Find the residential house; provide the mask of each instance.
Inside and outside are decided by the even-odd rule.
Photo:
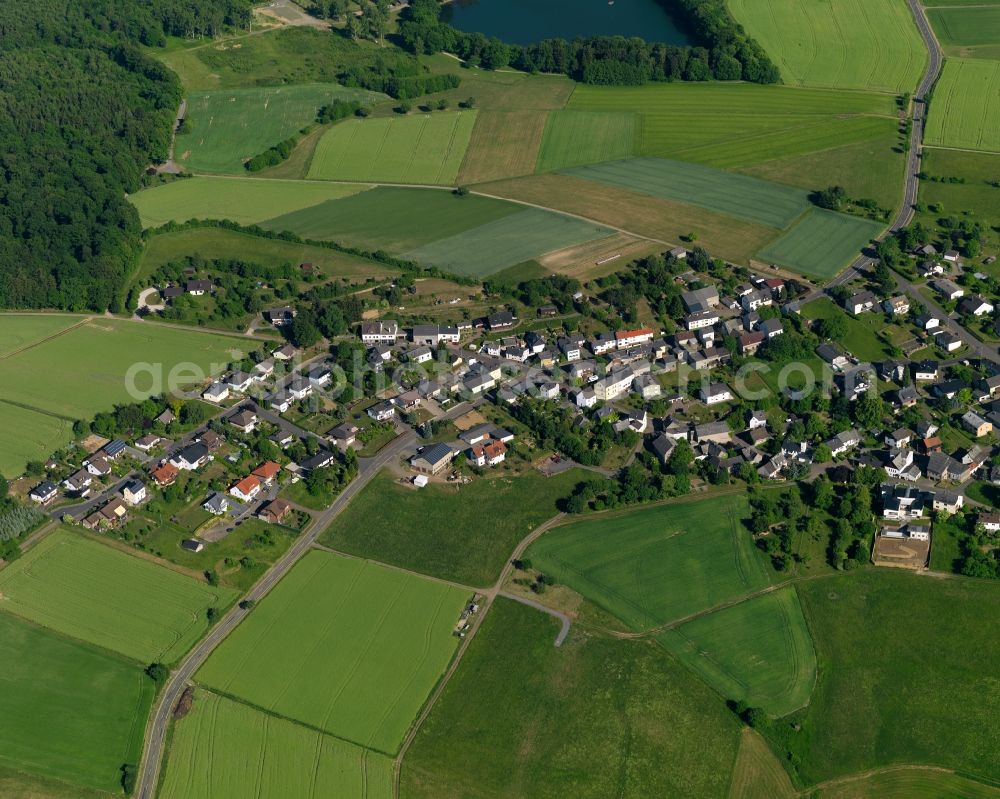
[[[227,497],[221,493],[213,493],[202,505],[203,508],[214,515],[220,516],[226,514],[229,509],[229,501]]]
[[[961,493],[938,489],[933,492],[932,508],[936,511],[940,511],[953,514],[962,508],[964,504],[964,497]]]
[[[393,345],[402,336],[398,323],[393,320],[376,320],[376,321],[361,322],[360,335],[363,343],[369,345]]]
[[[582,356],[583,346],[584,340],[576,335],[569,337],[559,337],[556,344],[567,360],[571,362],[580,360]]]
[[[333,454],[329,451],[322,449],[315,454],[303,460],[299,465],[300,469],[305,472],[311,472],[331,466],[335,458]]]
[[[943,329],[934,333],[934,340],[936,345],[948,352],[955,352],[963,346],[963,341],[958,337],[949,331]]]
[[[135,506],[146,500],[147,496],[147,489],[144,483],[137,479],[131,479],[122,487],[122,495],[124,500],[128,505]]]
[[[931,312],[924,312],[916,317],[915,322],[916,325],[925,331],[929,331],[938,327],[941,322],[940,318]]]
[[[694,331],[702,328],[711,327],[718,323],[720,319],[719,315],[715,311],[707,310],[690,314],[684,318],[685,327],[689,331]]]
[[[83,519],[81,523],[87,529],[93,530],[98,529],[115,529],[121,526],[127,519],[128,510],[122,499],[116,498],[105,504],[102,508]]]
[[[249,434],[254,430],[258,422],[258,418],[256,414],[248,410],[244,410],[231,416],[228,419],[229,424],[244,434]]]
[[[924,515],[927,504],[927,494],[917,487],[888,484],[881,487],[881,495],[883,510],[883,518],[894,520],[919,519]]]
[[[898,295],[884,300],[882,304],[885,312],[894,315],[904,315],[908,313],[910,308],[909,298],[904,295]]]
[[[254,500],[260,492],[262,488],[261,482],[254,475],[248,475],[230,487],[229,492],[231,495],[244,502],[250,502]]]
[[[263,315],[264,319],[276,327],[280,328],[291,324],[296,314],[295,309],[289,306],[283,306],[280,307],[263,310]]]
[[[171,457],[170,464],[180,470],[193,471],[198,469],[205,465],[209,459],[209,451],[206,445],[202,443],[193,443],[184,448],[178,453]]]
[[[252,471],[252,476],[256,477],[264,486],[269,486],[274,482],[281,470],[281,466],[277,462],[271,461],[266,461]]]
[[[513,328],[517,321],[516,317],[509,311],[501,311],[489,315],[486,320],[486,326],[491,331],[507,330]]]
[[[854,429],[850,429],[839,433],[826,442],[834,456],[839,456],[858,446],[861,441],[860,433]]]
[[[299,401],[312,394],[314,389],[313,384],[304,378],[296,378],[287,385],[286,390],[293,401]]]
[[[915,455],[911,449],[891,448],[888,453],[884,467],[888,476],[913,482],[921,477],[921,472],[914,462]]]
[[[289,361],[295,358],[298,352],[298,351],[293,345],[289,343],[271,352],[271,354],[274,359],[278,361]]]
[[[723,383],[716,382],[704,387],[700,390],[699,395],[702,401],[707,405],[711,405],[732,400],[733,395],[729,387]]]
[[[89,473],[86,469],[81,469],[63,481],[63,485],[67,491],[79,497],[86,497],[90,492],[93,481],[93,475]]]
[[[961,422],[964,428],[970,432],[974,438],[979,438],[990,433],[993,428],[992,423],[983,418],[973,411],[967,411],[961,418]]]
[[[932,381],[937,380],[939,375],[939,365],[937,361],[924,360],[913,363],[913,371],[914,379],[919,382]]]
[[[629,391],[632,382],[634,378],[634,374],[631,368],[627,367],[617,372],[614,372],[594,383],[593,388],[598,400],[609,401],[614,399]]]
[[[835,369],[841,370],[845,368],[850,362],[845,352],[837,344],[825,343],[819,345],[816,349],[817,355],[824,361],[829,364]]]
[[[856,315],[865,312],[872,311],[878,304],[878,298],[870,291],[866,290],[854,294],[845,300],[844,305],[845,309],[850,313]]]
[[[502,441],[496,440],[481,444],[477,444],[471,447],[468,454],[469,460],[478,467],[493,467],[504,461],[507,450],[506,446]]]
[[[292,401],[292,396],[287,392],[283,390],[274,393],[267,398],[268,406],[279,413],[285,413],[291,407]]]
[[[360,431],[357,426],[348,422],[346,422],[335,427],[329,431],[329,435],[332,440],[340,446],[345,448],[354,444]]]
[[[767,339],[770,339],[782,334],[784,331],[783,323],[778,319],[772,318],[763,321],[759,323],[758,328],[759,331],[764,334]]]
[[[699,442],[712,442],[720,444],[727,444],[731,442],[732,438],[731,432],[728,424],[724,421],[713,421],[694,426],[694,433],[695,439]]]
[[[448,444],[438,443],[426,447],[410,459],[410,466],[417,472],[433,476],[438,474],[447,468],[451,463],[456,453]]]
[[[159,436],[155,434],[148,434],[136,440],[134,444],[135,448],[144,452],[148,452],[160,444],[163,439]]]
[[[165,463],[155,469],[151,472],[151,476],[158,486],[162,487],[166,487],[173,484],[176,480],[179,474],[178,468],[169,463]]]
[[[220,403],[229,398],[230,390],[228,386],[220,382],[214,382],[203,391],[201,395],[202,399],[215,404]]]
[[[203,279],[187,281],[185,288],[186,292],[194,296],[201,296],[207,293],[211,293],[214,287],[214,285],[211,280]]]
[[[282,499],[274,499],[262,506],[257,513],[257,517],[263,521],[270,524],[280,524],[288,515],[292,509],[291,504]]]
[[[638,329],[623,331],[617,331],[615,334],[616,348],[620,350],[625,349],[638,344],[648,343],[653,340],[654,332],[651,328],[642,328]]]
[[[43,481],[30,490],[29,494],[29,498],[34,502],[41,505],[45,505],[52,501],[58,494],[58,487],[49,481]]]
[[[584,388],[580,389],[576,389],[570,392],[570,399],[578,408],[592,408],[597,404],[598,400],[596,392],[590,388]]]
[[[695,313],[704,311],[718,306],[720,302],[718,291],[714,286],[710,286],[698,289],[682,292],[681,299],[684,306],[689,313]]]
[[[676,439],[663,433],[661,433],[650,442],[651,449],[661,463],[666,464],[669,460],[677,443]]]
[[[332,371],[329,367],[322,365],[317,365],[308,372],[307,378],[314,388],[324,388],[332,383]]]
[[[83,461],[83,465],[91,475],[102,477],[110,474],[112,469],[111,464],[103,455],[98,454],[88,459]]]
[[[951,280],[944,279],[933,281],[933,287],[947,300],[955,300],[964,296],[964,289],[959,286]]]
[[[983,526],[986,531],[990,533],[995,533],[1000,532],[1000,513],[994,512],[980,512],[977,517],[977,523]]]
[[[366,411],[367,415],[374,420],[378,422],[383,422],[393,418],[396,411],[395,405],[390,401],[382,401],[370,406]]]
[[[974,297],[967,297],[960,302],[957,308],[958,314],[965,315],[981,316],[987,314],[992,313],[994,309],[994,305],[980,296]]]
[[[408,363],[415,364],[425,363],[432,360],[434,355],[433,350],[426,346],[422,346],[406,352],[406,359]]]
[[[916,388],[912,386],[907,386],[898,390],[895,394],[895,404],[901,409],[912,407],[919,401],[919,394]]]

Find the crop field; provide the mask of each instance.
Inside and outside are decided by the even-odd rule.
[[[746,221],[781,229],[786,228],[810,207],[807,191],[695,164],[654,158],[640,158],[579,167],[567,170],[567,174],[656,197],[683,202]]]
[[[885,226],[881,223],[813,207],[805,217],[779,238],[758,252],[758,258],[819,279],[829,278],[851,262]]]
[[[787,725],[777,725],[765,732],[779,752],[791,751],[799,761],[798,772],[805,785],[889,766],[919,764],[957,770],[965,776],[997,782],[1000,777],[995,735],[988,734],[1000,710],[1000,697],[993,678],[981,665],[1000,658],[1000,642],[994,621],[1000,611],[1000,586],[989,580],[929,579],[891,569],[878,569],[803,582],[796,586],[817,652],[819,677],[808,708],[790,719],[802,725],[800,734]],[[947,619],[947,624],[917,625],[906,621],[919,618]],[[925,795],[951,795],[947,791]]]
[[[209,607],[224,608],[236,598],[236,591],[211,586],[84,537],[81,533],[60,530],[49,535],[0,573],[1,608],[64,634],[108,648],[144,663],[156,661],[171,663],[184,653],[209,628],[205,613]]]
[[[569,494],[585,474],[576,469],[550,478],[533,471],[521,476],[483,479],[459,486],[432,483],[419,491],[399,485],[388,473],[382,473],[369,483],[321,536],[321,542],[333,549],[479,588],[494,583],[516,544],[534,529],[558,513],[556,501]]]
[[[404,257],[423,264],[435,266],[452,273],[477,277],[486,276],[527,260],[561,249],[608,236],[613,232],[610,228],[575,218],[535,208],[527,208],[520,212],[404,253]]]
[[[931,100],[925,134],[925,144],[1000,152],[1000,61],[968,59],[947,59]]]
[[[191,711],[175,723],[160,799],[245,799],[249,797],[285,797],[289,799],[324,799],[328,797],[365,797],[369,799],[391,799],[392,763],[390,759],[287,720],[271,716],[241,703],[203,691],[196,691]]]
[[[729,6],[734,16],[763,47],[778,66],[786,83],[838,88],[854,88],[896,93],[911,92],[916,88],[927,60],[926,48],[905,0],[730,0]]]
[[[206,176],[178,180],[133,194],[128,198],[138,210],[144,228],[157,227],[171,221],[184,222],[193,219],[228,219],[241,224],[248,225],[332,200],[349,196],[365,190],[366,186],[356,185],[250,178],[240,179]]]
[[[719,257],[745,262],[776,236],[775,228],[747,222],[680,202],[653,197],[568,175],[550,173],[487,184],[476,188],[495,196],[506,197],[558,209],[655,239],[677,242],[691,232],[696,232],[700,244]]]
[[[767,573],[748,533],[740,522],[747,510],[745,497],[729,496],[660,506],[570,523],[545,533],[529,548],[528,555],[535,566],[621,619],[633,629],[642,630],[682,619],[768,585]]]
[[[203,92],[193,92],[188,95],[187,132],[177,136],[175,147],[175,160],[188,170],[232,174],[244,174],[243,162],[293,135],[315,120],[318,109],[336,99],[357,100],[368,104],[381,95],[334,84],[312,83],[239,89],[222,89]]]
[[[33,460],[45,460],[49,455],[72,439],[72,423],[65,419],[49,415],[0,400],[0,427],[3,431],[3,436],[0,440],[0,474],[11,479],[23,473],[26,463]]]
[[[210,657],[197,676],[202,683],[265,709],[378,751],[394,755],[424,701],[452,657],[458,640],[451,633],[465,602],[472,598],[465,590],[352,558],[316,551],[309,553]]]
[[[214,370],[221,371],[231,360],[230,351],[251,349],[252,340],[215,334],[207,334],[164,326],[120,320],[94,319],[13,357],[0,360],[0,399],[20,403],[70,419],[88,418],[100,410],[110,410],[113,404],[162,392],[166,386],[155,385],[148,372],[140,372],[135,380],[136,397],[129,394],[127,375],[133,366],[144,364],[161,373],[165,384],[171,371],[180,364],[177,375],[187,383],[198,382],[201,378],[191,378],[192,370],[206,378]],[[73,386],[71,393],[64,389]]]
[[[379,187],[345,199],[325,203],[263,222],[262,227],[275,231],[290,230],[305,238],[336,241],[342,244],[373,249],[382,249],[396,253],[416,248],[434,241],[454,235],[523,210],[521,206],[501,200],[472,196],[457,197],[444,190]]]
[[[816,679],[816,657],[796,594],[792,588],[785,588],[706,615],[657,636],[657,640],[727,699],[743,700],[750,706],[762,707],[776,717],[784,716],[804,706],[808,701]]]
[[[815,799],[868,799],[873,796],[882,799],[940,799],[945,796],[951,799],[999,799],[1000,789],[953,773],[931,768],[902,768],[839,782],[833,786],[820,788],[814,795]]]
[[[138,761],[146,716],[154,696],[154,683],[143,674],[140,667],[112,654],[59,636],[6,613],[0,613],[0,744],[0,762],[2,766],[59,779],[77,785],[120,794],[120,768],[123,763]],[[25,799],[50,796],[46,793],[24,793]],[[67,791],[53,796],[76,796]],[[20,797],[19,793],[6,793],[2,795]]]
[[[638,114],[625,112],[554,111],[549,114],[539,154],[537,168],[540,172],[557,170],[599,162],[626,159],[636,155],[636,143],[640,120]]]
[[[502,111],[479,110],[470,141],[457,181],[464,185],[533,173],[546,122],[547,112],[532,110]]]
[[[559,797],[640,799],[683,796],[725,799],[740,736],[738,723],[716,696],[676,661],[650,642],[619,640],[574,632],[559,649],[553,646],[559,622],[535,610],[501,598],[493,606],[437,703],[421,726],[403,762],[400,778],[400,799],[522,799],[526,797]]]
[[[16,770],[0,765],[0,795],[9,799],[109,799],[106,792],[71,784],[67,782],[49,777]]]
[[[309,179],[387,182],[450,185],[454,183],[465,156],[476,120],[477,111],[460,111],[388,118],[348,119],[333,126],[319,141],[308,171]]]
[[[82,321],[86,317],[60,314],[0,314],[0,359],[5,358],[18,351],[53,336]]]
[[[733,770],[728,799],[795,799],[799,795],[791,783],[789,775],[763,738],[751,728],[743,728],[738,755]]]
[[[977,5],[965,7],[928,8],[927,15],[941,44],[946,47],[971,47],[1000,44],[1000,5],[988,6]]]

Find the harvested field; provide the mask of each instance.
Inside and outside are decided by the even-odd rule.
[[[542,111],[492,111],[482,110],[478,113],[464,161],[458,175],[457,182],[464,185],[530,174],[534,172],[547,114]]]

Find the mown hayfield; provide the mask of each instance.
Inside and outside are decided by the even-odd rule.
[[[931,99],[925,133],[925,144],[999,152],[1000,148],[1000,61],[968,59],[947,59]]]
[[[44,776],[11,769],[0,765],[0,795],[8,799],[109,799],[106,792],[71,784],[67,782]]]
[[[1000,188],[990,185],[989,180],[1000,180],[1000,154],[931,148],[924,153],[921,166],[931,174],[965,179],[963,183],[920,181],[919,198],[921,203],[932,204],[941,203],[948,212],[970,217],[982,223],[987,230],[987,241],[990,237],[989,230],[1000,227]],[[938,215],[928,212],[924,224],[934,224]]]
[[[457,197],[444,190],[380,187],[342,200],[332,201],[266,221],[261,226],[277,232],[289,230],[309,239],[332,240],[347,245],[398,252],[415,248],[521,211],[523,207],[505,201],[473,196]]]
[[[756,38],[779,67],[785,82],[798,85],[864,89],[887,92],[911,92],[916,88],[929,56],[906,0],[730,0],[729,6],[736,19]]]
[[[732,774],[728,799],[796,799],[798,792],[791,783],[788,773],[763,738],[751,728],[743,728],[739,750]]]
[[[309,83],[305,84],[236,89],[222,89],[188,94],[187,132],[177,137],[175,145],[175,160],[188,170],[232,174],[243,174],[245,161],[293,135],[315,120],[318,109],[336,99],[353,100],[370,103],[380,96],[374,93],[333,84]]]
[[[553,111],[549,115],[538,158],[537,171],[542,172],[606,161],[625,159],[636,155],[636,143],[640,120],[638,114],[625,112]]]
[[[560,526],[544,534],[529,548],[528,555],[535,567],[585,596],[638,631],[677,621],[768,585],[768,577],[762,561],[740,519],[748,512],[745,497],[739,495],[676,503],[622,513],[609,514]]]
[[[316,551],[309,553],[211,656],[196,676],[200,682],[262,708],[383,753],[394,754],[424,701],[452,657],[458,640],[451,633],[465,602],[472,598],[467,591],[357,559]]]
[[[552,645],[560,625],[551,617],[501,598],[494,604],[458,668],[416,736],[401,766],[400,799],[522,799],[526,797],[577,797],[584,799],[671,797],[725,798],[740,736],[738,722],[711,691],[661,649],[648,641],[626,641],[571,631],[569,639],[558,649]]]
[[[927,15],[941,44],[945,46],[974,46],[1000,43],[1000,5],[992,6],[983,6],[978,5],[969,7],[928,8]]]
[[[566,171],[570,175],[623,189],[690,204],[746,221],[782,229],[788,226],[809,208],[808,193],[802,190],[695,164],[656,158],[640,158],[572,168]]]
[[[363,185],[336,184],[249,178],[239,179],[205,176],[178,180],[133,194],[129,199],[137,208],[144,228],[157,227],[171,221],[184,222],[193,219],[228,219],[238,223],[248,225],[335,199],[350,196],[366,189]]]
[[[465,185],[529,174],[533,173],[546,122],[547,112],[534,110],[508,111],[479,110],[469,145],[456,182]]]
[[[727,699],[744,700],[749,706],[762,707],[775,717],[785,716],[807,704],[816,678],[816,661],[815,654],[796,594],[792,588],[785,588],[709,614],[658,635],[656,639]]]
[[[0,358],[4,358],[19,350],[26,348],[57,334],[82,321],[85,317],[65,314],[0,314]]]
[[[931,768],[926,769],[901,767],[859,778],[847,780],[828,787],[822,787],[814,795],[816,799],[869,799],[874,796],[880,799],[940,799],[944,797],[951,799],[997,799],[1000,795],[1000,788],[984,784],[953,773]]]
[[[888,766],[918,764],[956,770],[968,777],[1000,781],[997,722],[1000,700],[995,673],[982,666],[1000,659],[1000,585],[988,580],[932,579],[890,569],[874,569],[803,582],[796,586],[817,652],[819,677],[808,708],[790,720],[801,724],[801,733],[782,723],[764,732],[782,753],[789,749],[798,760],[798,772],[805,786]],[[926,624],[914,624],[915,619],[937,620]],[[877,790],[866,795],[882,796]]]
[[[518,542],[545,521],[558,514],[557,501],[566,496],[585,475],[580,470],[573,470],[548,478],[533,470],[521,476],[480,479],[466,485],[430,484],[419,492],[398,484],[389,473],[382,473],[370,482],[335,520],[320,539],[323,544],[340,551],[475,587],[492,586]]]
[[[610,235],[614,231],[601,225],[540,209],[528,208],[520,212],[404,253],[406,258],[456,274],[478,277],[492,274],[508,267],[553,251]]]
[[[564,174],[550,173],[482,185],[476,189],[490,194],[536,204],[576,214],[615,227],[665,242],[681,242],[681,237],[695,231],[700,244],[717,256],[744,263],[759,249],[772,240],[777,233],[774,228],[744,221],[681,202],[654,197]]]
[[[805,217],[779,238],[761,250],[757,257],[811,277],[822,279],[831,277],[860,255],[862,250],[886,226],[880,223],[812,207]]]
[[[454,183],[465,156],[476,120],[477,111],[459,111],[386,118],[350,119],[333,126],[319,141],[310,164],[308,178],[322,180],[354,180],[382,182],[450,185]]]
[[[365,797],[369,799],[391,799],[392,762],[389,758],[206,691],[197,691],[190,713],[175,722],[162,787],[159,793],[160,799],[244,799],[248,797],[284,797],[288,799],[325,799],[329,797]]]
[[[70,419],[89,418],[99,410],[111,410],[113,403],[141,399],[169,388],[169,377],[172,370],[184,386],[199,382],[213,372],[222,370],[232,359],[230,352],[250,350],[255,342],[242,338],[203,333],[154,324],[108,319],[94,319],[13,357],[0,360],[0,399],[19,403]],[[146,369],[147,365],[162,376],[164,385],[156,385]],[[135,395],[129,389],[128,373],[136,366]]]
[[[634,260],[655,253],[662,253],[663,246],[657,243],[620,233],[615,233],[609,237],[566,248],[549,254],[540,258],[537,263],[543,268],[542,275],[556,272],[577,279],[583,282],[601,277],[623,269]]]
[[[71,529],[55,531],[27,551],[25,555],[0,572],[1,608],[61,633],[113,650],[144,663],[159,661],[170,663],[180,657],[209,627],[206,615],[208,607],[224,608],[236,598],[236,591],[212,586],[90,539]]]
[[[59,779],[80,786],[120,794],[120,766],[125,763],[137,763],[141,749],[145,720],[154,696],[155,685],[138,666],[108,652],[70,640],[5,613],[0,613],[0,746],[0,766]],[[18,790],[27,784],[31,790],[23,794],[3,792],[5,796],[78,798],[74,792],[36,792],[32,780],[14,781]],[[6,782],[0,774],[0,787]]]
[[[3,436],[0,440],[0,474],[10,479],[22,474],[28,461],[43,461],[56,450],[72,440],[72,423],[67,420],[15,405],[0,400],[0,427],[3,431]]]

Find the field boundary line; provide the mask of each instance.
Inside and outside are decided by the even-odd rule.
[[[445,585],[467,591],[471,593],[484,593],[490,589],[471,586],[442,578],[429,575],[400,566],[389,563],[351,554],[331,547],[316,540],[311,548],[345,558],[359,561],[420,578],[429,581]]]
[[[71,423],[78,421],[71,417],[66,416],[50,411],[44,410],[40,408],[5,398],[0,398],[0,403],[6,404],[15,407],[30,411]]]
[[[0,356],[0,360],[5,360],[30,350],[47,342],[55,339],[70,331],[75,329],[92,321],[95,317],[91,316],[87,316],[76,323],[62,330],[26,345],[25,346]],[[40,316],[47,316],[47,314],[36,314]]]

